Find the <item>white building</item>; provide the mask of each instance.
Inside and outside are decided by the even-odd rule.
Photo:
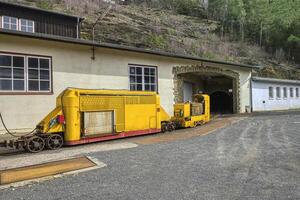
[[[264,111],[279,110],[300,109],[300,81],[294,80],[276,79],[268,78],[252,77],[252,111]]]

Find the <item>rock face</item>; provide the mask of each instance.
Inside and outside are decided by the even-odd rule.
[[[229,32],[226,37],[220,38],[221,25],[220,22],[205,19],[206,12],[205,9],[208,4],[208,0],[200,0],[203,6],[203,13],[196,17],[176,14],[170,11],[150,8],[145,4],[129,4],[130,1],[118,1],[108,10],[108,14],[100,20],[96,27],[95,34],[95,39],[100,42],[105,42],[125,45],[148,49],[159,50],[173,53],[194,55],[210,59],[222,60],[247,64],[264,66],[265,68],[256,72],[258,76],[265,76],[277,78],[285,78],[296,79],[300,77],[300,71],[292,67],[287,67],[284,64],[280,65],[273,61],[269,60],[270,56],[263,50],[257,46],[252,45],[232,40]],[[33,6],[79,15],[86,18],[82,25],[82,37],[85,39],[91,39],[91,25],[108,9],[109,5],[101,0],[51,0],[47,1],[41,0],[17,0],[16,2]]]

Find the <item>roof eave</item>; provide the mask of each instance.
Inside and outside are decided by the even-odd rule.
[[[17,31],[8,30],[4,29],[0,29],[0,33],[5,34],[18,36],[23,37],[27,37],[31,38],[48,40],[53,41],[69,43],[84,45],[93,46],[104,48],[123,50],[140,53],[170,57],[177,58],[193,60],[213,63],[227,65],[253,69],[254,68],[259,68],[259,66],[254,66],[250,65],[233,63],[222,61],[215,60],[211,60],[203,58],[187,55],[183,55],[170,53],[166,52],[150,50],[120,45],[107,43],[97,43],[92,41],[72,38],[63,37],[37,33],[29,33]]]
[[[283,79],[270,78],[264,77],[252,77],[252,81],[257,82],[268,82],[279,83],[294,84],[299,84],[300,86],[300,80],[297,80]]]

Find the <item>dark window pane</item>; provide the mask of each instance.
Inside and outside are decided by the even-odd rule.
[[[130,85],[130,90],[133,91],[135,91],[135,85],[133,84]]]
[[[14,68],[13,71],[13,77],[19,79],[24,79],[24,70],[22,69],[18,69]]]
[[[31,68],[38,68],[38,59],[36,58],[28,58],[28,67]]]
[[[0,78],[11,78],[11,68],[1,68],[0,66]]]
[[[136,79],[135,76],[130,76],[130,83],[135,83]]]
[[[156,91],[156,86],[155,85],[151,85],[151,91]]]
[[[11,66],[11,56],[1,55],[0,56],[0,66]]]
[[[150,83],[150,77],[149,76],[145,76],[144,79],[145,79],[145,83]]]
[[[155,69],[153,68],[150,69],[150,74],[153,75],[155,75]]]
[[[151,88],[150,85],[145,85],[145,89],[146,91],[150,91]]]
[[[28,77],[30,78],[28,79],[38,79],[38,70],[33,70],[31,69],[27,71],[29,71]]]
[[[24,80],[14,80],[13,85],[14,90],[24,90]]]
[[[142,68],[138,67],[136,69],[136,74],[141,75],[142,75]]]
[[[26,26],[21,26],[21,31],[22,31],[26,32]]]
[[[39,91],[39,82],[37,81],[29,81],[29,83],[28,87],[30,91]]]
[[[17,22],[17,18],[11,17],[11,22],[12,24],[16,24]]]
[[[40,79],[49,80],[50,80],[50,75],[48,70],[40,70]]]
[[[33,21],[29,20],[28,21],[28,26],[32,27],[33,25]]]
[[[144,73],[145,75],[149,75],[150,73],[150,69],[148,68],[144,68]]]
[[[17,25],[13,24],[11,24],[11,30],[17,30]]]
[[[9,17],[7,16],[3,16],[4,22],[9,23]]]
[[[50,91],[50,82],[48,81],[41,81],[40,84],[40,90],[43,91]]]
[[[142,91],[143,90],[142,85],[143,84],[137,84],[136,87],[137,85],[137,89],[135,90]]]
[[[40,68],[45,69],[49,69],[49,59],[40,59]]]
[[[20,20],[21,22],[21,26],[26,26],[26,20],[22,19]]]
[[[33,33],[34,31],[33,32],[33,27],[28,27],[27,33],[28,32],[29,32]]]
[[[135,74],[135,67],[130,67],[130,74]]]
[[[151,77],[151,83],[153,83],[151,84],[156,83],[155,78],[156,77]]]
[[[12,90],[12,81],[10,80],[1,80],[0,78],[0,90]]]
[[[9,29],[9,24],[5,23],[3,25],[4,30],[5,29]]]
[[[142,83],[142,77],[140,76],[138,76],[136,77],[137,81],[136,79],[137,83]]]
[[[20,67],[24,68],[24,57],[18,57],[14,56],[13,59],[13,66],[16,67]]]

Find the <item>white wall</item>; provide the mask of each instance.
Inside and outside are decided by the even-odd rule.
[[[252,84],[252,99],[253,111],[267,111],[278,110],[299,109],[300,107],[300,98],[296,96],[296,90],[295,88],[299,88],[299,93],[300,91],[300,84],[293,84],[275,83],[267,82],[253,81]],[[276,87],[280,87],[281,97],[279,98],[276,97]],[[269,87],[273,87],[273,90],[274,98],[270,98],[269,95]],[[286,87],[287,89],[287,98],[283,98],[283,88]],[[294,89],[294,97],[290,97],[290,88]]]
[[[115,50],[116,49],[96,48],[96,60],[91,60],[92,53],[90,46],[79,45],[27,38],[0,34],[0,52],[12,52],[24,54],[31,54],[51,56],[53,64],[53,94],[45,95],[22,95],[8,94],[4,95],[0,93],[0,109],[9,129],[31,129],[47,114],[55,107],[55,100],[57,95],[67,87],[118,89],[129,89],[129,85],[128,64],[135,64],[157,66],[158,72],[158,91],[161,97],[161,104],[169,114],[173,114],[174,92],[173,74],[172,71],[174,66],[181,66],[206,64],[210,66],[230,69],[240,74],[240,94],[241,112],[245,111],[245,106],[250,105],[250,99],[249,78],[252,72],[249,68],[209,63],[203,63],[197,61],[160,56],[134,52]],[[0,134],[4,132],[0,123]]]

